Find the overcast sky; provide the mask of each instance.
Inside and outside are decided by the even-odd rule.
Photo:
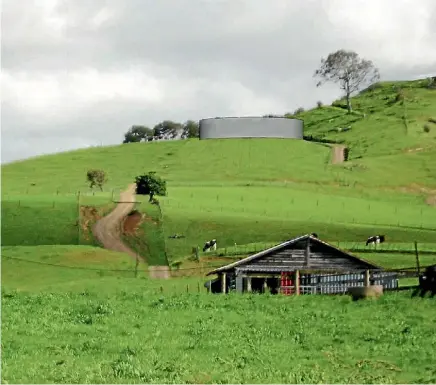
[[[1,107],[2,163],[37,155],[90,146],[121,143],[125,132],[134,124],[154,125],[164,119],[182,121],[207,117],[282,114],[300,107],[311,108],[318,100],[329,103],[341,94],[335,85],[318,88],[312,76],[321,58],[338,49],[351,49],[378,65],[383,80],[412,79],[436,73],[436,0],[138,0],[2,0],[1,36],[2,40]]]

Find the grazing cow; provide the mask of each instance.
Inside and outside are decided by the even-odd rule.
[[[317,233],[311,233],[311,236],[315,238],[319,238]]]
[[[207,252],[211,250],[211,249],[215,251],[217,246],[217,244],[216,239],[212,239],[214,240],[207,241],[204,246],[203,248],[203,252]]]
[[[432,297],[436,295],[436,265],[432,265],[427,267],[423,273],[419,275],[419,287],[416,293],[420,291],[420,296],[423,297],[425,296],[427,292],[430,292]]]
[[[374,245],[379,244],[385,242],[385,235],[376,235],[368,238],[366,242],[366,246],[370,245]]]

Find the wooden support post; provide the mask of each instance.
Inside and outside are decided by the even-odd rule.
[[[251,281],[251,277],[249,276],[246,277],[247,281],[247,292],[251,293],[252,291]]]
[[[370,285],[370,271],[368,270],[366,270],[365,273],[364,285],[365,287],[369,287]]]
[[[263,288],[263,292],[266,293],[267,293],[268,289],[267,282],[267,278],[264,278]]]
[[[222,294],[226,294],[226,274],[225,272],[221,274],[221,290]]]
[[[138,274],[139,260],[139,256],[137,253],[136,257],[135,270],[135,278],[137,278]]]
[[[416,260],[417,272],[418,276],[420,273],[420,263],[419,258],[418,245],[416,240],[414,243],[414,244]]]
[[[308,237],[306,242],[305,259],[305,266],[308,267],[310,266],[310,237]]]
[[[297,270],[295,272],[295,285],[295,295],[300,295],[300,272],[301,271]]]

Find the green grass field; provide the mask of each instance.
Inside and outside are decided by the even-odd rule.
[[[72,284],[85,285],[91,281],[110,275],[122,278],[134,277],[135,262],[123,254],[91,246],[51,245],[41,246],[2,246],[2,273],[2,288],[31,292],[36,291],[57,291],[64,285]],[[139,266],[140,276],[144,276],[144,266]]]
[[[298,297],[246,295],[213,296],[205,294],[205,273],[227,259],[202,258],[200,263],[190,260],[192,249],[215,237],[218,241],[218,251],[211,254],[233,260],[303,234],[317,232],[320,238],[390,270],[415,266],[414,241],[418,242],[421,267],[436,263],[436,205],[436,139],[436,125],[428,120],[436,117],[436,91],[425,89],[423,81],[383,83],[353,99],[354,113],[346,114],[341,101],[297,115],[305,121],[305,134],[321,139],[341,142],[350,148],[350,161],[332,166],[330,146],[308,141],[271,139],[191,140],[131,144],[87,149],[39,157],[2,166],[2,284],[2,382],[119,383],[431,383],[436,381],[432,344],[436,344],[433,331],[436,318],[434,299],[410,298],[410,292],[388,293],[377,301],[351,302],[349,297],[304,296]],[[168,196],[159,198],[163,216],[141,196],[138,208],[150,218],[142,223],[137,238],[127,240],[151,264],[165,264],[178,265],[180,274],[193,277],[158,281],[149,279],[145,264],[140,263],[136,280],[135,262],[131,257],[99,248],[91,236],[85,236],[79,206],[92,206],[106,214],[113,206],[111,202],[142,172],[155,171],[168,182]],[[86,183],[86,171],[92,167],[106,170],[109,180],[102,193],[92,193]],[[376,253],[363,245],[368,235],[385,234],[388,241],[377,248],[384,252]],[[416,278],[406,278],[400,284],[416,284]],[[186,236],[180,239],[168,238],[175,234]]]
[[[49,194],[39,195],[10,195],[2,197],[1,217],[2,221],[1,237],[2,241],[2,246],[65,245],[94,244],[92,237],[84,237],[82,227],[78,225],[81,220],[80,207],[90,205],[101,209],[102,214],[107,213],[112,207],[110,194],[87,194],[83,194],[79,196],[74,194],[62,195]]]
[[[333,297],[239,296],[217,296],[202,294],[177,294],[166,296],[156,294],[145,285],[143,280],[119,280],[106,276],[100,282],[99,289],[75,292],[73,287],[68,293],[34,294],[3,291],[2,297],[2,332],[2,380],[11,383],[47,382],[62,383],[434,383],[436,376],[433,347],[436,343],[434,328],[436,309],[432,300],[425,299],[410,299],[410,293],[394,293],[386,295],[378,301],[353,302],[346,296]],[[109,291],[100,291],[105,286]]]

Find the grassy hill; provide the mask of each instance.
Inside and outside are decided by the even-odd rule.
[[[2,166],[2,382],[185,382],[200,383],[237,382],[344,383],[348,382],[427,383],[435,382],[432,323],[436,316],[432,299],[410,299],[410,293],[391,293],[374,302],[352,303],[348,297],[214,296],[204,294],[204,274],[212,268],[303,233],[317,232],[321,238],[389,269],[414,266],[413,242],[418,240],[422,265],[436,264],[436,91],[426,89],[424,81],[377,84],[353,99],[354,113],[347,114],[342,100],[297,115],[305,121],[305,134],[320,140],[341,143],[350,148],[350,161],[332,165],[330,145],[313,141],[269,139],[190,140],[173,142],[144,143],[94,148],[38,157]],[[135,262],[128,256],[98,248],[89,231],[93,222],[113,208],[113,201],[139,173],[154,170],[168,181],[168,196],[160,199],[160,211],[141,196],[137,208],[147,215],[136,236],[125,238],[150,264],[173,263],[180,267],[179,274],[195,276],[164,281],[150,281],[141,263],[135,280]],[[91,192],[86,183],[86,171],[91,168],[103,168],[110,177],[104,192]],[[215,256],[197,262],[190,259],[192,248],[214,237],[219,241]],[[385,253],[369,252],[362,243],[369,235],[386,234]],[[168,238],[175,233],[186,236],[180,239]]]
[[[354,113],[348,114],[343,101],[335,101],[332,106],[325,106],[301,113],[297,117],[303,119],[305,124],[305,134],[316,138],[345,143],[350,149],[350,161],[342,165],[329,165],[330,157],[329,148],[312,142],[273,139],[229,140],[158,142],[92,148],[39,157],[12,163],[2,167],[4,194],[71,192],[86,189],[84,174],[91,166],[105,169],[110,175],[109,188],[124,188],[137,174],[145,169],[154,169],[167,179],[172,186],[187,184],[203,185],[232,185],[245,182],[281,183],[291,181],[309,183],[362,185],[366,187],[400,186],[415,183],[436,188],[436,177],[434,171],[436,163],[436,92],[425,87],[425,81],[378,83],[353,99]]]
[[[436,109],[436,92],[425,88],[425,81],[393,83],[381,83],[363,92],[353,100],[354,114],[347,114],[342,101],[301,113],[298,117],[305,121],[305,133],[319,139],[340,142],[350,147],[350,161],[335,165],[331,164],[331,149],[327,144],[295,140],[268,139],[194,140],[130,144],[81,150],[39,157],[2,166],[2,215],[3,219],[2,236],[4,245],[39,244],[81,244],[77,229],[77,192],[88,199],[111,199],[141,172],[155,170],[168,181],[169,190],[168,197],[162,198],[163,226],[166,236],[169,259],[173,261],[187,256],[192,248],[210,238],[218,238],[222,247],[257,242],[278,242],[299,234],[315,231],[324,239],[331,241],[361,241],[373,233],[387,233],[390,242],[410,241],[435,242],[436,208],[426,203],[434,201],[436,194],[436,124],[432,122]],[[105,194],[93,196],[86,184],[85,174],[89,168],[102,168],[110,175]],[[71,201],[62,211],[62,215],[56,214],[53,200]],[[168,236],[175,233],[185,234],[184,240],[169,240]],[[44,208],[41,202],[48,202],[54,206]],[[149,210],[145,201],[142,205],[144,211]],[[18,232],[19,227],[29,230]]]

